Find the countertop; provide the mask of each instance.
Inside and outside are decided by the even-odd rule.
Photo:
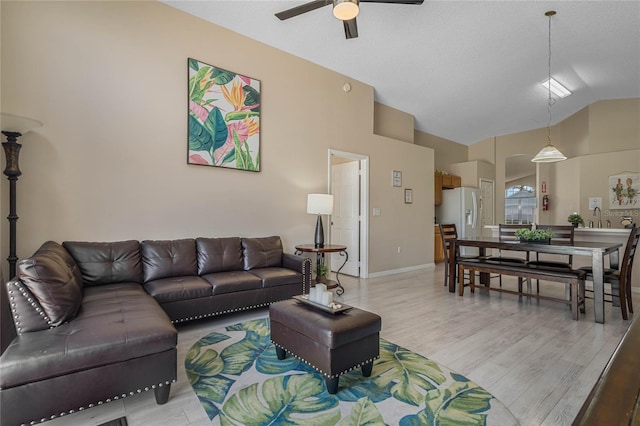
[[[587,234],[592,233],[600,235],[604,235],[609,234],[613,235],[628,234],[629,230],[628,228],[595,228],[583,227],[574,228],[576,233],[582,233]],[[497,230],[499,225],[489,225],[484,227],[487,229]]]

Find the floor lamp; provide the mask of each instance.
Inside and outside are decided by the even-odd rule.
[[[19,166],[19,153],[22,145],[16,141],[21,136],[33,129],[42,125],[41,122],[30,118],[22,117],[6,113],[0,113],[0,127],[2,134],[6,136],[7,141],[2,143],[4,149],[6,161],[6,166],[4,172],[9,181],[10,187],[9,212],[9,255],[7,259],[9,263],[9,278],[12,279],[16,276],[16,263],[18,259],[16,252],[16,223],[18,219],[16,212],[16,183],[21,173]]]

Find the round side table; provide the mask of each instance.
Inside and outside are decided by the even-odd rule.
[[[339,278],[339,273],[348,261],[347,247],[343,245],[326,244],[322,247],[317,247],[313,244],[303,244],[295,246],[297,256],[303,253],[316,253],[316,278],[320,269],[324,264],[324,257],[325,253],[337,253],[345,258],[344,262],[336,272],[336,281],[334,282],[328,279],[327,286],[328,290],[337,287],[336,294],[341,296],[344,292],[344,289],[341,284]]]

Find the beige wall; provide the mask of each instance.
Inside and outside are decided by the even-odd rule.
[[[414,116],[400,110],[375,102],[374,105],[374,134],[410,143],[414,143]]]
[[[382,216],[370,219],[370,273],[417,267],[433,262],[433,175],[433,150],[373,135],[374,100],[372,87],[226,30],[156,2],[0,2],[2,39],[1,110],[42,120],[45,126],[23,137],[18,205],[18,257],[28,257],[44,240],[78,240],[161,239],[203,236],[244,236],[281,235],[287,251],[292,252],[295,244],[311,241],[316,220],[305,212],[306,193],[327,191],[329,148],[370,156],[370,205],[381,207]],[[261,151],[262,172],[256,173],[186,164],[187,61],[189,57],[259,79],[262,84]],[[405,206],[400,188],[391,188],[391,169],[403,170],[403,185],[414,190],[414,204]],[[7,216],[7,183],[2,181],[2,218]],[[6,258],[7,243],[3,238],[1,258]],[[353,86],[349,93],[342,91],[345,81]],[[3,220],[2,237],[8,234]],[[395,246],[403,245],[399,255]]]
[[[584,215],[588,214],[588,197],[602,197],[604,201],[608,199],[607,177],[622,171],[640,171],[640,162],[637,157],[640,150],[640,98],[615,100],[599,101],[579,111],[559,124],[552,126],[551,133],[552,143],[568,156],[569,160],[563,162],[538,165],[536,187],[539,191],[541,181],[547,182],[547,189],[551,202],[551,209],[547,212],[539,211],[539,223],[565,223],[568,214],[577,210]],[[543,128],[530,131],[495,137],[471,146],[469,150],[470,158],[487,158],[481,153],[491,151],[491,141],[494,140],[496,188],[496,224],[503,220],[504,213],[503,209],[505,184],[504,173],[505,158],[521,153],[532,158],[546,142],[547,130]],[[538,200],[540,206],[542,194],[538,191]],[[639,214],[636,208],[632,214]]]
[[[469,147],[465,145],[459,144],[453,141],[442,138],[419,131],[416,130],[414,136],[414,144],[422,146],[432,148],[435,152],[434,162],[436,170],[450,172],[450,164],[461,162],[468,160],[468,151]]]
[[[451,164],[450,167],[451,173],[461,177],[461,185],[464,187],[479,187],[479,179],[494,180],[495,178],[495,168],[492,164],[482,161],[475,160],[464,162]]]
[[[607,100],[597,102],[589,107],[588,144],[590,154],[603,153],[633,149],[640,149],[640,99]],[[640,164],[634,170],[640,171]]]
[[[495,154],[496,138],[494,137],[489,138],[474,144],[468,147],[468,152],[469,160],[476,160],[485,162],[491,164],[495,164],[496,152]]]

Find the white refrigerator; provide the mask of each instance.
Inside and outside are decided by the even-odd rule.
[[[437,211],[437,219],[440,224],[455,224],[459,238],[463,238],[476,237],[481,235],[480,206],[479,189],[467,187],[461,187],[442,191],[442,202]],[[470,247],[462,247],[461,255],[478,255],[478,249]]]

